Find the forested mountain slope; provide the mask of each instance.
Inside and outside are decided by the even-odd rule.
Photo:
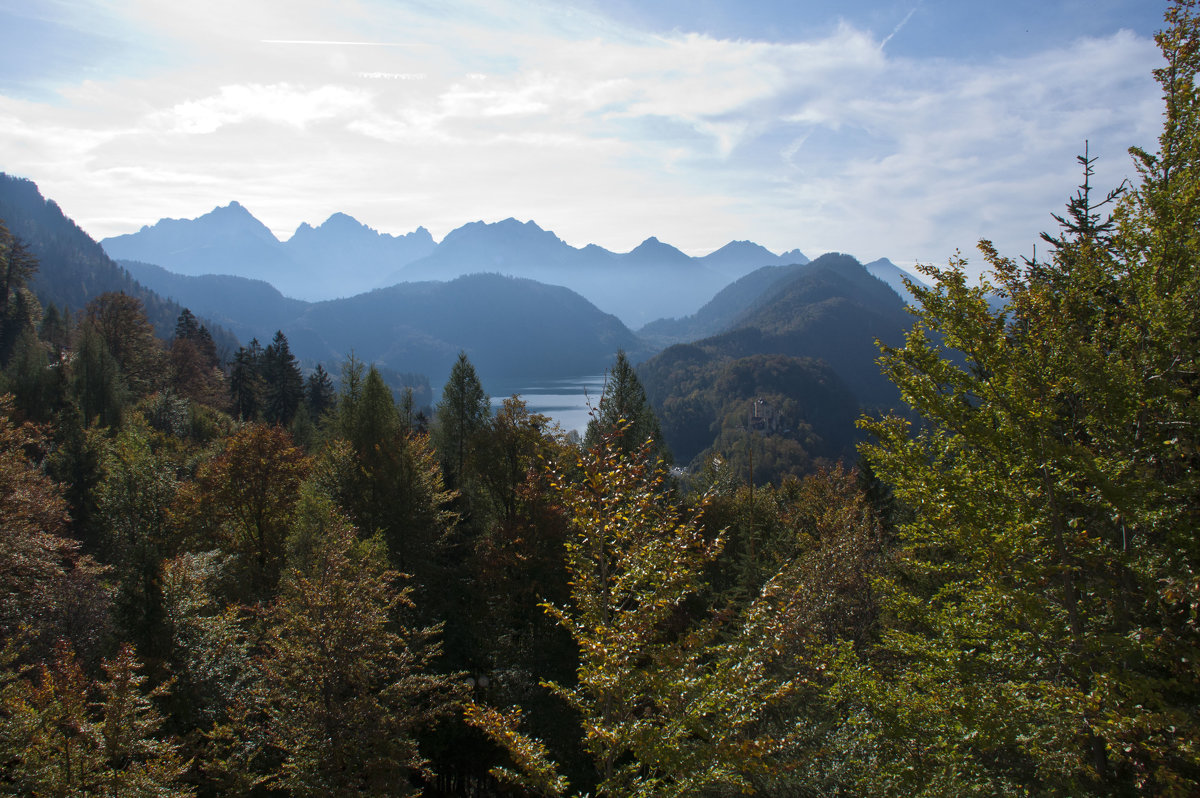
[[[763,266],[729,284],[692,315],[675,318],[660,318],[638,329],[639,335],[663,345],[693,341],[723,332],[776,285],[786,281],[797,274],[805,267],[802,263],[784,266]]]
[[[228,326],[243,340],[269,340],[275,330],[283,330],[297,356],[307,361],[338,362],[351,351],[364,360],[401,371],[423,373],[434,378],[447,372],[460,350],[468,352],[483,374],[508,378],[574,376],[601,372],[621,348],[640,358],[650,354],[645,345],[616,318],[603,313],[569,289],[492,274],[467,275],[448,282],[405,283],[344,299],[312,303],[285,297],[266,282],[223,275],[181,276],[150,264],[123,262],[126,267],[149,285]]]
[[[912,319],[898,295],[886,284],[870,275],[860,263],[848,254],[828,253],[799,270],[792,279],[777,285],[777,290],[763,297],[729,324],[727,332],[703,341],[704,345],[727,356],[772,353],[824,359],[866,406],[893,406],[899,399],[894,387],[880,372],[875,362],[878,355],[877,340],[892,346],[901,344]]]
[[[105,292],[123,292],[140,300],[157,335],[165,339],[171,336],[182,307],[141,284],[111,259],[99,245],[66,216],[54,201],[45,199],[32,181],[0,173],[0,216],[11,233],[27,245],[40,264],[30,285],[44,306],[51,304],[77,311]],[[229,351],[236,347],[236,341],[226,332],[210,324],[210,329],[219,350]]]
[[[645,345],[615,317],[601,312],[581,296],[565,288],[494,274],[467,275],[450,281],[401,284],[346,299],[312,304],[286,328],[301,351],[343,354],[353,349],[361,359],[434,375],[446,373],[460,350],[466,350],[483,376],[570,376],[603,371],[620,348],[645,356]]]
[[[900,402],[894,387],[879,373],[877,339],[894,346],[900,344],[911,319],[900,297],[850,256],[831,252],[806,265],[760,269],[730,286],[689,321],[695,330],[721,325],[724,331],[689,344],[674,344],[638,368],[648,396],[658,413],[666,441],[681,463],[719,451],[724,460],[749,468],[749,445],[760,448],[758,456],[772,463],[757,473],[763,480],[787,471],[803,473],[819,459],[852,456],[857,434],[853,425],[862,408],[893,408]],[[754,417],[756,404],[765,416]]]

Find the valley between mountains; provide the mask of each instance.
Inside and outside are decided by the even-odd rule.
[[[77,309],[106,289],[139,295],[152,319],[161,305],[159,328],[165,330],[176,308],[187,308],[213,328],[225,359],[253,339],[265,344],[280,330],[303,367],[337,374],[347,355],[377,366],[394,389],[413,388],[418,402],[429,403],[461,351],[466,353],[485,382],[509,384],[601,374],[622,350],[635,365],[678,465],[701,464],[720,450],[732,462],[752,456],[744,440],[755,437],[759,480],[808,471],[822,461],[853,457],[854,421],[864,409],[897,408],[898,396],[875,364],[877,341],[898,346],[909,323],[903,271],[885,259],[863,265],[849,255],[830,253],[811,261],[797,249],[779,255],[749,241],[735,241],[703,257],[693,257],[652,237],[626,254],[591,245],[576,249],[530,220],[467,223],[436,242],[424,227],[399,237],[379,232],[342,213],[317,226],[303,224],[284,242],[235,201],[194,219],[166,219],[96,244],[29,180],[0,177],[0,218],[30,244],[42,267],[34,283],[41,302]],[[771,434],[751,433],[755,404],[772,413]]]

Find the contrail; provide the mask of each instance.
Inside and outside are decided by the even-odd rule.
[[[295,40],[263,39],[259,43],[297,45],[338,45],[384,47],[423,47],[428,45],[420,43],[396,42],[343,41],[333,40]]]
[[[904,18],[883,41],[879,44],[879,50],[883,50],[886,45],[906,24],[909,21],[920,5],[919,3],[918,5],[913,7]]]

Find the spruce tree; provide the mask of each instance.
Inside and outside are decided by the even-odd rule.
[[[607,376],[599,404],[587,426],[584,442],[587,449],[597,446],[607,437],[613,437],[619,450],[628,453],[636,452],[647,440],[651,441],[653,454],[669,461],[669,454],[666,449],[657,418],[647,399],[645,392],[625,353],[621,350]]]
[[[262,361],[262,373],[264,382],[263,417],[267,422],[286,426],[291,422],[303,398],[304,388],[303,379],[298,365],[290,350],[286,337],[281,331],[277,331],[272,342],[264,351]]]
[[[316,422],[336,406],[336,394],[331,377],[324,369],[322,365],[318,364],[305,383],[305,398],[311,418]]]
[[[240,347],[235,354],[230,376],[230,392],[234,415],[242,420],[257,420],[262,412],[265,389],[262,373],[263,350],[257,340],[253,338],[247,346]]]
[[[0,219],[0,367],[6,365],[15,345],[23,330],[37,319],[40,313],[34,310],[37,301],[28,293],[27,284],[37,269],[38,263],[25,244],[10,233]]]
[[[460,353],[443,391],[442,398],[436,409],[436,445],[442,461],[448,484],[452,487],[461,487],[475,443],[476,436],[484,430],[490,415],[490,401],[479,380],[474,367],[465,352]]]

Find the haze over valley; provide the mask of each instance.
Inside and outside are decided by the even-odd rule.
[[[865,267],[849,256],[824,256],[811,263],[797,249],[779,256],[752,242],[735,241],[703,257],[691,257],[653,238],[627,254],[612,253],[595,246],[573,248],[532,222],[469,223],[436,242],[423,230],[399,237],[381,234],[340,213],[315,228],[304,224],[284,243],[236,202],[192,220],[162,220],[135,233],[101,241],[113,274],[135,279],[149,304],[189,309],[222,332],[227,357],[252,339],[267,343],[279,331],[308,370],[319,364],[335,376],[349,354],[384,371],[396,389],[413,388],[428,401],[461,352],[468,354],[484,381],[506,389],[570,378],[594,380],[610,367],[618,350],[637,365],[669,345],[696,342],[707,364],[724,368],[746,357],[820,358],[830,372],[817,383],[837,382],[835,394],[788,407],[796,429],[820,427],[821,433],[793,454],[798,471],[811,467],[812,457],[844,457],[855,438],[852,422],[861,408],[895,406],[897,399],[875,369],[876,338],[897,344],[908,319],[903,311],[904,273],[884,258]],[[721,433],[730,397],[709,396],[700,415],[684,423],[669,409],[701,386],[662,369],[657,358],[646,365],[650,398],[663,417],[668,444],[679,444],[683,464],[703,455]],[[76,240],[80,250],[96,246],[29,182],[5,176],[0,182],[0,210],[34,242]],[[36,248],[44,263],[38,289],[47,303],[65,302],[52,274],[73,268],[70,255]],[[759,389],[748,383],[736,390],[785,398],[796,386],[768,388],[769,378]],[[579,387],[573,405],[562,410],[577,420],[590,398]],[[837,404],[836,431],[815,417]]]

